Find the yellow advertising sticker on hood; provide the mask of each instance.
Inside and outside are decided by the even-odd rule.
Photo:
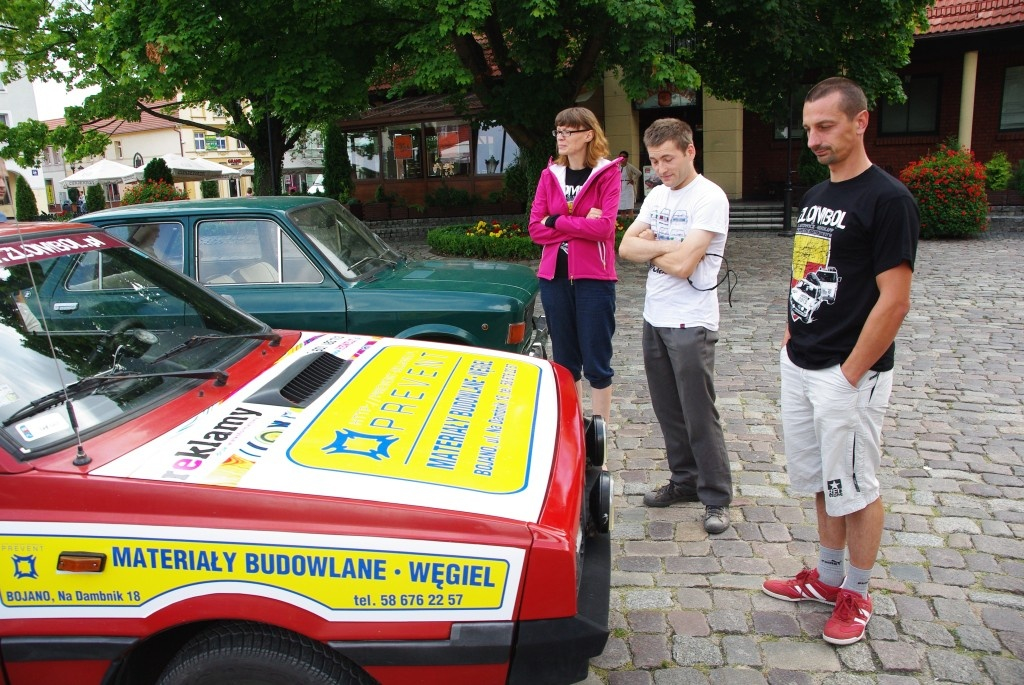
[[[537,366],[512,359],[471,356],[448,350],[392,346],[381,349],[339,390],[334,398],[310,422],[287,450],[289,458],[303,466],[445,485],[490,493],[513,493],[525,487],[528,473],[540,374]]]

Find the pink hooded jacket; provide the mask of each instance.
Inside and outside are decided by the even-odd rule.
[[[549,280],[554,277],[559,246],[563,242],[569,242],[568,267],[570,279],[617,280],[615,261],[615,227],[621,186],[619,165],[609,160],[600,160],[578,193],[570,211],[563,190],[566,166],[550,163],[541,173],[530,214],[529,229],[532,240],[543,248],[538,274],[540,278]],[[541,221],[548,215],[559,215],[553,228],[548,227]],[[602,218],[588,219],[587,214],[594,206],[602,210]]]

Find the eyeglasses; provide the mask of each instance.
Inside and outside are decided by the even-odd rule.
[[[569,138],[573,134],[581,132],[589,131],[591,129],[581,129],[577,130],[552,130],[551,133],[553,137],[558,138]]]

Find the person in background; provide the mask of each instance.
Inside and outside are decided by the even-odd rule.
[[[877,473],[881,458],[881,431],[893,383],[895,338],[910,307],[911,282],[919,232],[919,213],[908,188],[870,161],[863,142],[869,119],[866,97],[857,83],[837,76],[818,83],[805,95],[803,121],[808,146],[820,163],[829,167],[829,178],[805,193],[795,231],[787,324],[780,353],[782,421],[788,473],[793,490],[814,493],[820,555],[816,569],[806,569],[790,580],[766,579],[761,589],[770,596],[792,602],[807,600],[836,605],[822,632],[825,641],[842,646],[862,640],[873,610],[868,583],[879,549],[885,519]],[[849,567],[844,566],[848,548]]]
[[[637,190],[642,186],[643,174],[639,169],[629,163],[629,151],[622,150],[619,154],[621,188],[620,192],[619,213],[634,213],[637,200]]]
[[[714,349],[718,340],[719,308],[716,288],[728,231],[729,203],[723,190],[696,171],[692,128],[680,119],[665,118],[654,121],[643,137],[652,166],[662,182],[650,190],[635,221],[626,231],[619,249],[620,257],[635,262],[650,262],[645,297],[642,348],[651,401],[663,433],[670,474],[667,484],[643,497],[646,507],[664,507],[679,502],[701,502],[705,505],[704,528],[710,534],[724,533],[730,525],[728,509],[732,499],[732,477],[714,389]]]
[[[529,231],[534,242],[543,247],[538,273],[542,302],[550,333],[554,361],[566,367],[573,375],[583,408],[582,377],[590,383],[591,413],[609,420],[612,392],[612,339],[615,327],[615,223],[619,205],[620,181],[618,165],[606,158],[609,150],[605,136],[594,114],[585,108],[575,107],[561,111],[556,117],[554,131],[558,155],[541,173],[530,214]]]

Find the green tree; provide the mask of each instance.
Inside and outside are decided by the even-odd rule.
[[[36,219],[39,214],[36,201],[35,196],[27,180],[22,175],[18,174],[15,184],[15,205],[16,219],[19,221],[28,221]]]
[[[831,0],[801,0],[797,2],[758,0],[579,0],[572,3],[549,0],[437,0],[436,4],[410,0],[393,0],[401,15],[413,21],[393,50],[395,66],[380,74],[380,82],[391,84],[393,96],[412,90],[450,94],[458,107],[470,93],[482,103],[486,121],[502,124],[526,155],[526,183],[532,186],[538,168],[554,148],[548,134],[556,112],[581,100],[609,71],[615,73],[628,97],[638,101],[663,88],[690,89],[703,85],[709,92],[725,99],[741,100],[754,111],[767,115],[779,112],[794,85],[808,78],[844,73],[860,81],[869,93],[903,96],[895,71],[906,64],[915,29],[925,25],[924,9],[932,0],[881,0],[875,3],[836,4]]]
[[[86,191],[85,207],[87,212],[99,211],[105,208],[106,204],[105,192],[100,184],[95,184],[88,187]]]
[[[324,191],[327,197],[345,200],[351,195],[353,183],[352,178],[352,169],[347,150],[347,135],[336,127],[329,125],[324,135],[323,161],[324,165],[323,178]]]
[[[143,173],[143,181],[157,183],[162,182],[173,185],[174,181],[172,173],[169,167],[164,159],[160,157],[155,157],[146,164]]]
[[[200,192],[202,198],[217,198],[220,196],[219,187],[219,182],[211,179],[212,180],[205,180],[200,182]]]
[[[82,107],[66,108],[67,125],[48,135],[48,141],[64,148],[70,161],[101,152],[107,137],[82,130],[89,123],[108,116],[137,121],[142,111],[201,130],[231,135],[245,143],[256,160],[256,178],[261,194],[276,194],[271,179],[280,179],[283,156],[309,128],[355,112],[367,103],[366,79],[376,59],[402,28],[390,13],[391,0],[313,0],[285,5],[268,0],[239,3],[222,0],[94,0],[88,3],[54,3],[47,0],[5,0],[0,5],[0,50],[7,68],[0,72],[0,80],[12,80],[21,76],[53,80],[71,87],[99,86],[100,92],[87,98]],[[222,130],[203,121],[192,121],[178,117],[179,106],[206,104],[227,117],[229,124]],[[27,133],[15,136],[19,154],[39,158],[38,126],[34,138]]]

